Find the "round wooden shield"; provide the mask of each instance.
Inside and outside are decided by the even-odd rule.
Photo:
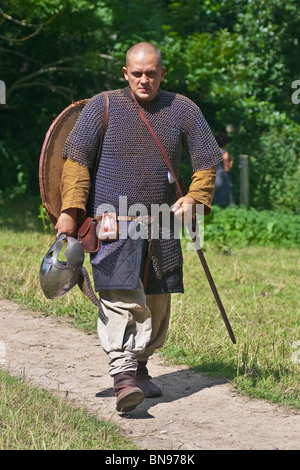
[[[42,203],[46,210],[47,216],[55,224],[61,212],[61,206],[60,183],[64,160],[62,156],[63,150],[66,140],[82,110],[89,99],[84,99],[73,103],[63,110],[52,123],[47,132],[44,141],[41,152],[39,164],[39,181]]]

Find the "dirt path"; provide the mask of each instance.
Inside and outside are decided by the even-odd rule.
[[[33,313],[18,305],[0,298],[0,365],[3,369],[33,385],[46,389],[53,393],[67,395],[73,404],[86,406],[87,410],[95,414],[100,418],[118,423],[129,437],[141,448],[153,450],[202,449],[210,450],[291,449],[300,449],[300,415],[258,400],[250,400],[235,393],[231,385],[222,380],[208,377],[191,371],[184,367],[167,366],[157,354],[149,364],[149,370],[155,381],[163,390],[163,397],[148,399],[134,411],[125,415],[116,412],[111,378],[107,375],[107,357],[102,351],[96,336],[87,335],[61,319]]]

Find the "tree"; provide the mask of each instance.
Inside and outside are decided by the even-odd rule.
[[[1,78],[6,84],[6,106],[0,106],[0,142],[1,172],[0,191],[9,188],[13,192],[17,191],[13,187],[38,191],[38,166],[39,154],[46,131],[54,117],[73,100],[90,96],[105,86],[106,75],[105,70],[106,56],[109,40],[111,15],[104,2],[74,1],[67,0],[63,3],[57,0],[36,1],[32,0],[25,0],[16,4],[13,0],[5,1],[0,11],[2,18],[1,23],[0,50],[2,67]]]
[[[294,191],[295,175],[299,175],[299,129],[300,107],[291,101],[293,81],[300,80],[299,60],[300,13],[297,0],[164,0],[152,1],[128,0],[121,2],[117,0],[67,0],[62,3],[57,0],[24,0],[21,4],[12,0],[4,0],[0,10],[1,16],[0,50],[2,67],[0,79],[7,84],[7,106],[0,106],[0,142],[1,174],[0,191],[15,186],[22,189],[26,187],[37,192],[37,171],[39,155],[44,136],[51,121],[71,100],[89,97],[102,90],[126,86],[121,71],[127,49],[137,41],[150,41],[160,47],[167,70],[164,88],[187,95],[199,105],[214,132],[231,129],[229,150],[238,158],[239,153],[248,153],[250,157],[251,204],[258,208],[279,208],[296,213],[300,204],[299,193]],[[235,165],[233,175],[237,190],[239,183],[238,165]],[[185,166],[184,173],[189,174]]]

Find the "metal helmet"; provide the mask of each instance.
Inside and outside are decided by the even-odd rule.
[[[42,261],[40,272],[40,283],[45,296],[49,299],[53,299],[64,295],[76,285],[80,279],[82,266],[84,261],[84,252],[82,246],[78,240],[63,234],[57,238]],[[63,246],[64,241],[68,242],[64,254],[67,261],[61,261],[57,259]]]

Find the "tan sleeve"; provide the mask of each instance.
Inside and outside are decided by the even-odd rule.
[[[197,203],[204,204],[204,213],[205,215],[210,212],[213,198],[215,184],[216,174],[216,165],[206,170],[202,170],[195,172],[192,176],[192,181],[189,188],[187,196],[193,198]]]
[[[78,220],[86,215],[86,205],[88,198],[90,186],[90,176],[88,168],[76,162],[66,158],[64,165],[61,180],[61,185],[60,185],[62,205],[61,212],[70,208],[78,208]]]

